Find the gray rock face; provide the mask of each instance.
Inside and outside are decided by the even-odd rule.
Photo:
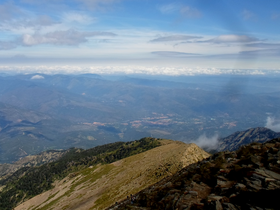
[[[220,139],[218,144],[217,151],[225,151],[227,150],[232,151],[237,150],[240,146],[248,144],[253,142],[257,142],[262,143],[268,141],[268,140],[280,137],[280,133],[277,133],[267,128],[261,127],[257,127],[259,128],[253,128],[243,131],[239,132],[239,131],[227,137]]]
[[[125,200],[109,208],[110,209],[180,209],[214,209],[219,210],[226,209],[230,210],[251,209],[279,209],[280,185],[280,165],[278,162],[280,159],[280,137],[264,143],[253,143],[249,145],[241,146],[239,150],[232,152],[227,151],[217,153],[210,157],[199,162],[182,169],[174,175],[166,178],[156,184],[145,189],[134,195],[135,200],[132,205],[129,200]]]

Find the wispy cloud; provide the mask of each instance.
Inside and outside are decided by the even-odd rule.
[[[177,45],[184,44],[197,43],[195,44],[203,43],[222,44],[243,44],[241,45],[247,44],[251,44],[249,43],[255,44],[254,42],[260,41],[260,39],[253,37],[245,35],[239,35],[230,34],[226,35],[222,35],[215,37],[211,39],[197,40],[189,40],[175,44]],[[198,39],[202,39],[204,37],[198,37],[200,36],[194,38]]]
[[[56,31],[42,35],[40,34],[32,34],[34,35],[25,34],[22,38],[22,44],[28,46],[36,45],[41,44],[46,44],[65,45],[77,45],[81,43],[89,41],[87,39],[88,37],[101,36],[116,36],[116,34],[109,32],[81,32],[74,30],[68,30],[66,31]]]
[[[14,16],[21,16],[22,12],[22,10],[11,2],[7,2],[9,3],[0,4],[0,21],[5,21],[10,20],[14,18]]]
[[[270,57],[279,57],[280,55],[280,49],[267,49],[263,50],[258,50],[246,51],[242,51],[238,54],[241,54],[243,56],[251,56],[256,57],[254,56]]]
[[[192,53],[179,52],[173,51],[155,51],[151,53],[154,54],[161,56],[174,57],[184,57],[189,56],[198,55],[200,54]]]
[[[55,10],[56,8],[58,10],[62,8],[66,9],[67,7],[69,10],[69,1],[71,5],[72,4],[74,3],[77,4],[78,8],[82,8],[88,10],[100,10],[105,11],[112,8],[112,4],[113,6],[114,4],[122,1],[123,0],[69,0],[39,0],[41,1],[35,0],[19,0],[23,3],[28,4],[35,6],[39,6],[43,4],[45,8],[51,9]]]
[[[105,11],[109,9],[113,9],[112,8],[111,6],[116,3],[120,2],[122,0],[75,0],[75,1],[80,3],[86,7],[87,9],[92,10],[100,10]]]
[[[188,6],[179,4],[177,3],[170,3],[172,4],[167,4],[159,6],[158,9],[161,13],[166,14],[170,14],[177,13],[186,18],[200,18],[202,15],[202,13],[197,9],[193,7]]]
[[[65,12],[62,16],[62,22],[67,23],[73,23],[84,24],[86,25],[91,24],[95,22],[96,22],[97,19],[92,17],[91,16],[84,13],[74,12],[76,11],[72,11],[70,12]]]
[[[39,16],[34,19],[29,20],[25,21],[22,21],[23,25],[24,26],[26,27],[30,27],[34,26],[32,27],[43,26],[48,26],[56,24],[60,23],[59,22],[46,15],[41,15],[43,16]]]
[[[280,49],[280,43],[269,43],[260,42],[256,43],[253,43],[247,44],[244,46],[249,47],[259,48],[263,48],[276,49],[274,48]]]
[[[31,46],[43,44],[62,45],[78,45],[82,43],[87,42],[89,37],[109,37],[116,36],[116,34],[111,32],[82,32],[71,29],[64,31],[56,31],[44,34],[37,33],[31,34],[25,34],[19,39],[4,42],[4,41],[0,42],[0,50],[9,50],[15,48],[19,46]]]
[[[168,4],[159,6],[158,8],[161,13],[166,14],[170,14],[175,12],[179,10],[180,6],[179,4],[173,3],[172,4]]]
[[[198,36],[182,35],[171,35],[169,36],[164,36],[154,39],[150,40],[150,42],[166,42],[179,41],[183,41],[193,39],[198,39],[203,37]]]
[[[198,9],[187,6],[185,6],[181,8],[180,11],[180,13],[184,16],[182,17],[193,18],[198,18],[202,17],[202,14]]]
[[[256,20],[257,18],[256,14],[253,13],[253,12],[246,9],[244,9],[241,14],[242,18],[245,20]]]
[[[212,39],[206,41],[206,42],[219,43],[248,43],[252,42],[259,41],[257,38],[245,35],[237,35],[232,34],[228,35],[221,35]]]
[[[280,132],[280,123],[279,119],[278,122],[275,118],[271,117],[267,117],[266,127],[276,132]]]

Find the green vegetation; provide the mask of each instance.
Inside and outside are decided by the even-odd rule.
[[[67,176],[70,172],[74,176],[77,171],[84,169],[83,173],[86,173],[89,166],[93,166],[99,164],[105,164],[110,163],[148,150],[156,147],[160,145],[159,141],[153,138],[143,138],[139,140],[130,142],[118,142],[105,145],[99,146],[86,150],[74,148],[70,148],[69,152],[57,161],[37,167],[26,167],[19,170],[10,177],[6,179],[0,180],[0,185],[6,185],[0,194],[0,209],[6,210],[11,209],[20,203],[33,197],[43,192],[52,188],[52,183],[56,180],[60,180]]]

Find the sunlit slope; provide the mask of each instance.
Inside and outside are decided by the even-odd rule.
[[[46,209],[55,209],[59,210],[64,209],[103,209],[125,198],[129,195],[138,192],[146,187],[175,172],[185,166],[198,161],[210,155],[194,144],[187,144],[177,141],[161,140],[162,146],[153,149],[115,162],[110,164],[91,167],[70,175],[56,184],[53,189],[39,195],[18,206],[16,210],[33,209],[41,210]]]

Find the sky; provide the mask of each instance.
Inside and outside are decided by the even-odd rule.
[[[152,72],[163,73],[168,69],[177,73],[179,68],[182,74],[187,71],[215,71],[219,69],[242,69],[267,70],[280,70],[280,0],[189,0],[179,1],[157,0],[0,0],[0,70],[9,70],[15,68],[24,70],[31,69],[59,69],[63,71],[79,69],[90,69],[96,71],[101,68],[107,69],[118,69],[118,71],[135,71],[132,69],[143,69],[147,73]]]

